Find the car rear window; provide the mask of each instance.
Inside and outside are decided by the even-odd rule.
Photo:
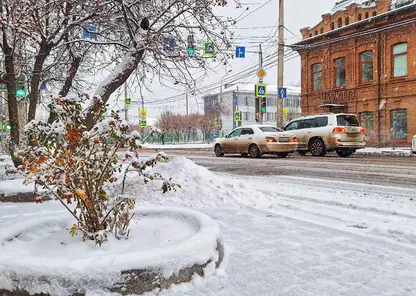
[[[359,126],[359,123],[356,116],[352,115],[338,115],[337,118],[337,125],[340,126]]]
[[[263,132],[267,133],[272,132],[283,132],[283,130],[275,127],[259,127],[259,129]]]

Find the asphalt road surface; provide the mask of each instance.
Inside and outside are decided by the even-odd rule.
[[[416,157],[404,156],[394,156],[354,155],[348,158],[341,158],[334,154],[329,154],[324,157],[301,156],[296,153],[292,154],[286,159],[264,156],[260,159],[245,158],[240,156],[227,156],[220,158],[215,157],[212,151],[166,151],[169,156],[184,156],[192,160],[199,165],[203,166],[214,172],[219,172],[245,176],[282,176],[299,177],[329,180],[356,182],[374,185],[386,185],[407,188],[416,188]]]

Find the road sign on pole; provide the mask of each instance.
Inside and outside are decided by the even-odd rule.
[[[8,91],[7,87],[7,83],[0,83],[0,92],[7,92]]]
[[[140,119],[146,119],[147,117],[147,110],[145,109],[140,109]]]
[[[214,57],[216,55],[217,49],[216,44],[212,41],[205,41],[203,45],[203,55],[207,57]]]
[[[278,91],[279,98],[283,99],[287,98],[287,88],[279,88]]]
[[[129,97],[125,97],[124,99],[124,103],[125,107],[129,107],[133,105],[133,101],[132,98]]]
[[[267,85],[265,84],[256,84],[255,87],[255,97],[267,97]]]
[[[267,73],[263,67],[260,67],[257,71],[256,73],[259,78],[259,79],[263,79],[266,75]]]
[[[287,119],[289,114],[289,110],[286,106],[284,109],[283,107],[283,119]]]
[[[241,46],[236,46],[236,58],[245,58],[245,47]]]
[[[142,128],[146,128],[148,125],[147,120],[140,120],[140,127]]]
[[[234,121],[237,122],[241,122],[241,113],[243,112],[239,111],[235,111],[234,114]]]

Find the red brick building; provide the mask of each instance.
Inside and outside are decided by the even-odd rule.
[[[302,114],[324,113],[326,111],[355,113],[359,116],[362,126],[366,128],[369,144],[374,144],[399,146],[410,145],[412,137],[416,134],[416,0],[344,0],[335,4],[332,13],[324,14],[320,23],[312,28],[308,27],[301,30],[303,40],[292,47],[300,53],[302,64]]]

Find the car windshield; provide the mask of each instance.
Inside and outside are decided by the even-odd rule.
[[[351,115],[338,115],[337,118],[337,125],[340,126],[359,126],[359,123],[356,117],[357,116]]]
[[[283,130],[282,129],[270,126],[271,127],[259,127],[260,130],[265,133],[276,132],[283,132]]]

